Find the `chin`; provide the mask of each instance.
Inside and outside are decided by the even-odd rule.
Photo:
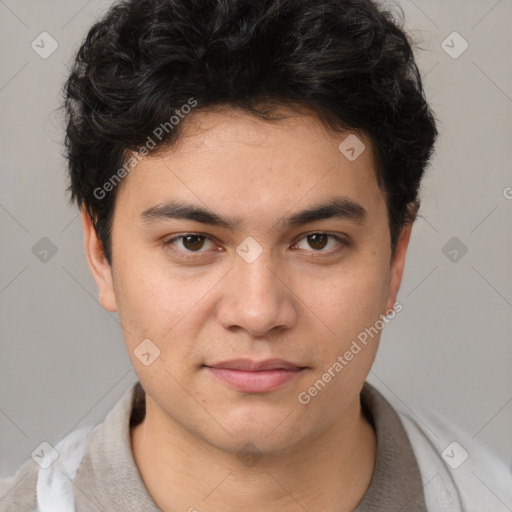
[[[213,438],[206,439],[209,443],[227,452],[237,454],[241,451],[254,451],[261,454],[277,454],[291,449],[299,444],[307,433],[298,430],[296,422],[288,415],[290,411],[279,411],[279,414],[253,413],[249,415],[238,414],[222,422],[223,429],[216,429],[217,435]]]

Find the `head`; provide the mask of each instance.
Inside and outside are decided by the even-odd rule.
[[[117,2],[89,32],[78,53],[64,92],[67,118],[66,155],[69,162],[71,195],[82,211],[86,253],[104,308],[118,311],[128,352],[147,397],[164,416],[218,447],[233,451],[249,441],[268,453],[286,449],[319,435],[354,405],[376,353],[380,331],[362,344],[360,334],[392,312],[401,280],[409,236],[419,205],[419,189],[437,134],[434,118],[427,104],[409,39],[392,15],[370,0],[283,0],[245,1],[142,0]],[[283,358],[303,368],[297,377],[273,390],[260,393],[241,393],[217,379],[206,368],[219,362],[239,358],[257,360]],[[331,381],[309,401],[297,398],[328,371]],[[353,355],[340,371],[332,367],[349,350]],[[143,364],[138,346],[152,353],[150,365]],[[268,435],[289,412],[288,421]]]

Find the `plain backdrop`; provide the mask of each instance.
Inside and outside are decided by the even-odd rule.
[[[512,187],[512,91],[511,32],[512,2],[505,0],[402,0],[407,32],[418,42],[417,61],[423,74],[426,94],[439,121],[440,134],[435,155],[423,185],[421,214],[413,231],[403,282],[398,297],[404,308],[384,330],[377,359],[369,378],[386,396],[414,410],[415,400],[424,400],[483,443],[512,461]],[[136,377],[125,351],[117,316],[104,311],[97,301],[97,291],[83,255],[81,225],[77,210],[68,203],[66,165],[62,155],[63,128],[58,97],[71,60],[88,28],[112,3],[105,0],[0,0],[0,156],[0,216],[1,240],[0,291],[0,475],[11,474],[43,440],[53,445],[72,429],[86,423],[99,423]],[[58,43],[58,48],[45,59],[31,47],[45,37],[45,52]],[[40,247],[49,251],[41,262]]]

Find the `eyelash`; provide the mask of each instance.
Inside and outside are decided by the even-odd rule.
[[[188,236],[195,236],[204,238],[210,241],[213,241],[211,237],[202,233],[185,233],[163,242],[165,246],[170,248],[172,252],[185,259],[196,259],[199,254],[206,252],[207,251],[186,251],[174,248],[173,242],[184,239]],[[305,238],[312,235],[326,235],[329,237],[334,239],[344,248],[349,246],[349,242],[345,239],[333,234],[319,231],[314,231],[301,236],[294,244],[295,245]],[[311,250],[315,253],[331,255],[338,253],[341,249],[340,248],[328,251],[318,250]]]

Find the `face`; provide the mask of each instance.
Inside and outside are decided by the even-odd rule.
[[[99,287],[101,304],[110,311],[118,311],[128,353],[154,414],[165,423],[185,429],[214,446],[234,452],[247,443],[252,443],[264,454],[286,450],[316,438],[354,409],[377,349],[380,332],[362,343],[360,335],[392,310],[401,278],[410,228],[403,231],[392,259],[385,196],[377,183],[369,140],[356,134],[367,147],[356,160],[348,159],[338,147],[348,135],[329,133],[314,116],[298,115],[283,121],[265,122],[235,111],[197,112],[188,122],[178,145],[155,157],[145,157],[123,181],[117,190],[112,229],[112,269],[90,249],[98,243],[84,217],[89,262]],[[265,372],[256,365],[268,361]]]

